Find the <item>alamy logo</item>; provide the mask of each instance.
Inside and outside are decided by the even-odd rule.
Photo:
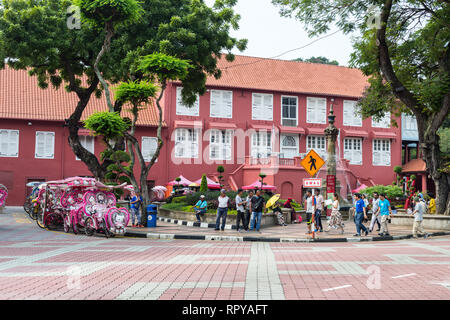
[[[375,5],[371,5],[373,6],[369,7],[368,12],[367,24],[368,28],[369,28],[381,29],[381,10],[377,7]]]
[[[73,5],[72,5],[67,8],[68,19],[67,17],[67,25],[68,29],[73,30],[80,30],[81,28],[81,12],[80,7]]]

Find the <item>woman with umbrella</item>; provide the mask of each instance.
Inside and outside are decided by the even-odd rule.
[[[266,208],[271,209],[277,216],[278,224],[281,226],[287,226],[287,224],[285,222],[283,214],[279,204],[278,201],[280,197],[280,194],[276,194],[269,199],[266,205]]]

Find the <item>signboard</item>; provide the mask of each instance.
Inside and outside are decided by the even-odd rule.
[[[319,170],[325,163],[325,162],[312,148],[309,152],[301,162],[302,167],[309,173],[311,177],[314,177]]]
[[[322,184],[322,179],[317,179],[312,178],[308,179],[303,179],[303,187],[306,188],[321,188]]]
[[[335,189],[336,183],[336,177],[333,175],[327,175],[327,180],[326,178],[327,186],[327,193],[335,193],[336,191],[336,187]]]

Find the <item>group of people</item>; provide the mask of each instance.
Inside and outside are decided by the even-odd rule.
[[[311,226],[314,220],[315,229],[314,232],[329,232],[333,228],[340,229],[342,235],[344,232],[344,225],[341,213],[340,212],[339,197],[337,193],[333,194],[333,199],[331,204],[332,208],[330,219],[328,220],[328,224],[324,231],[321,216],[325,209],[325,202],[323,197],[320,193],[320,189],[316,189],[313,194],[311,190],[306,191],[306,197],[304,206],[306,209],[306,222],[308,230],[307,234],[311,234],[312,230]]]

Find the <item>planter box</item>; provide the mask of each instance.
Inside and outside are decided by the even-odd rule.
[[[197,220],[195,213],[191,212],[176,211],[160,208],[158,208],[158,215],[161,217],[174,219],[179,220],[196,222]],[[278,225],[277,219],[275,213],[263,213],[261,221],[261,226],[271,226]],[[202,216],[202,222],[209,223],[216,223],[217,214],[211,213],[207,213]],[[236,225],[236,215],[227,215],[227,221],[226,219],[227,224]],[[283,212],[286,222],[288,218],[290,223],[290,214],[287,212]]]
[[[425,214],[423,217],[423,226],[425,229],[444,230],[450,230],[450,216]],[[395,225],[410,226],[412,228],[414,220],[414,216],[406,214],[399,213],[392,216],[391,223]]]

